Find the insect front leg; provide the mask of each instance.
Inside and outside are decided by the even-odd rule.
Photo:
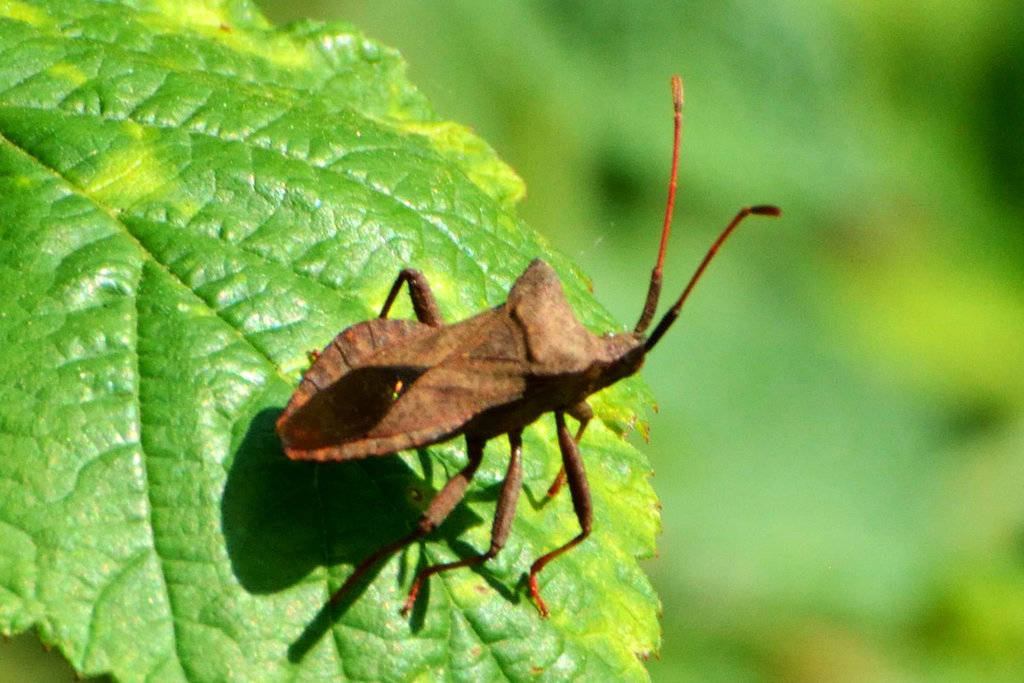
[[[577,545],[590,535],[591,531],[593,511],[588,482],[586,477],[583,463],[576,441],[566,427],[563,410],[556,410],[555,414],[559,444],[563,459],[563,467],[571,495],[574,509],[582,531],[566,544],[538,558],[530,568],[529,580],[530,592],[542,616],[547,617],[549,612],[539,593],[537,574],[552,560]]]
[[[379,318],[386,318],[388,313],[396,298],[403,283],[408,283],[410,296],[417,320],[433,327],[442,327],[444,323],[432,291],[423,273],[416,269],[408,268],[401,271],[391,289],[380,313]]]
[[[580,422],[574,440],[578,446],[585,429],[587,425],[594,415],[593,410],[585,400],[570,407],[565,411]],[[566,472],[564,464],[546,493],[548,498],[550,498],[558,494],[566,479]]]
[[[512,526],[522,482],[522,452],[521,430],[508,433],[511,454],[507,471],[499,497],[492,527],[490,547],[487,552],[459,561],[431,566],[422,570],[417,574],[402,611],[403,615],[407,614],[414,604],[422,582],[432,575],[455,568],[475,566],[495,557],[504,546]]]
[[[335,604],[371,569],[379,562],[431,532],[440,525],[462,498],[482,459],[485,440],[467,437],[467,447],[468,463],[461,471],[448,480],[442,489],[434,497],[428,505],[413,531],[389,545],[382,548],[363,561],[332,596],[330,602]],[[415,596],[410,594],[410,603]]]

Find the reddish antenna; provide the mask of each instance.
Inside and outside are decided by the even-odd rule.
[[[650,336],[644,343],[645,351],[649,352],[678,316],[686,300],[697,282],[720,247],[739,224],[749,215],[758,215],[777,216],[781,215],[781,211],[778,207],[771,205],[758,205],[741,209],[712,245],[706,254],[679,298],[660,321]]]
[[[634,335],[641,336],[650,324],[656,311],[661,292],[663,266],[671,224],[676,194],[682,118],[683,90],[681,78],[675,74],[671,80],[674,110],[673,150],[667,203],[657,261],[652,273],[649,289],[641,316],[634,330]],[[712,245],[679,298],[660,321],[650,336],[644,343],[645,351],[650,351],[679,315],[684,304],[697,282],[720,247],[739,224],[750,214],[780,216],[782,211],[773,205],[757,205],[741,209]]]
[[[672,219],[676,194],[682,119],[682,110],[684,99],[683,85],[680,76],[672,75],[671,82],[674,112],[673,148],[667,201],[657,262],[652,272],[649,289],[641,316],[634,330],[634,335],[642,335],[650,324],[656,311],[661,290],[663,265]]]

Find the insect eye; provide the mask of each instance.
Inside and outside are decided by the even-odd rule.
[[[402,380],[397,380],[394,386],[392,393],[392,401],[397,400],[401,394],[404,387],[404,384]]]

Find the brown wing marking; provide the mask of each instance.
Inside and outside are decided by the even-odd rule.
[[[474,359],[460,359],[428,370],[409,382],[387,410],[365,411],[365,404],[348,411],[353,414],[336,421],[343,422],[347,419],[360,423],[343,427],[348,439],[338,439],[309,449],[286,444],[286,451],[292,459],[323,461],[353,459],[376,455],[383,455],[414,447],[429,445],[457,435],[469,420],[483,410],[520,398],[527,387],[515,361]],[[369,420],[379,418],[378,423],[364,429]]]
[[[339,333],[323,351],[306,373],[277,422],[277,431],[281,435],[287,451],[303,443],[310,444],[309,435],[316,429],[324,427],[326,423],[344,422],[351,411],[368,408],[358,400],[342,401],[344,391],[354,388],[369,396],[379,395],[387,397],[387,407],[393,402],[393,394],[397,380],[421,374],[423,369],[397,368],[391,375],[378,369],[375,373],[366,366],[380,349],[430,333],[435,329],[424,324],[407,320],[376,319],[355,325]],[[372,390],[378,383],[381,387],[378,392]],[[339,411],[332,419],[331,410]],[[358,371],[355,377],[349,376]]]

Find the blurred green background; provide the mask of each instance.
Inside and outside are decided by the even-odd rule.
[[[1024,681],[1024,27],[1019,0],[934,3],[921,0],[630,2],[303,2],[266,0],[260,4],[275,23],[307,17],[347,20],[406,55],[411,77],[445,117],[473,126],[528,182],[521,216],[592,275],[596,296],[627,326],[636,322],[657,245],[671,146],[670,73],[683,75],[687,97],[680,189],[665,294],[675,296],[715,234],[742,204],[772,201],[785,209],[782,220],[751,219],[712,266],[676,328],[649,358],[644,374],[659,400],[648,451],[665,514],[658,558],[645,563],[664,600],[662,657],[649,666],[658,681]]]

